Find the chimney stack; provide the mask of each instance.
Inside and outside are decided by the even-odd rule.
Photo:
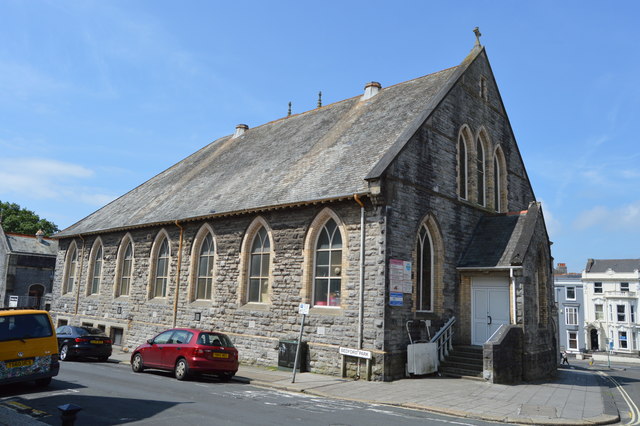
[[[43,242],[43,238],[45,234],[43,231],[44,230],[39,229],[35,234],[38,242],[41,243]]]
[[[249,127],[249,126],[245,124],[238,124],[236,127],[235,134],[234,132],[233,138],[236,138],[244,134],[247,129],[248,131]]]
[[[371,98],[377,94],[380,90],[382,85],[378,82],[370,82],[365,85],[365,92],[363,97],[362,100],[367,100]]]

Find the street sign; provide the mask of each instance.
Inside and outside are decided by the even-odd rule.
[[[355,357],[367,359],[371,359],[372,355],[370,351],[341,347],[339,349],[339,353],[342,355],[352,356]]]
[[[299,314],[305,315],[309,315],[310,305],[310,304],[299,303]]]

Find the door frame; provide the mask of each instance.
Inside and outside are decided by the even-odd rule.
[[[475,341],[474,325],[475,315],[475,289],[494,289],[507,290],[507,300],[508,302],[506,308],[507,320],[507,324],[511,324],[512,320],[511,315],[512,309],[511,302],[512,304],[511,295],[511,281],[508,276],[499,276],[494,275],[490,276],[472,276],[470,289],[471,303],[470,339],[473,345]],[[488,338],[492,336],[487,336]]]

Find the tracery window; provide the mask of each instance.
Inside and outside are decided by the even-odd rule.
[[[248,302],[261,302],[266,303],[268,299],[269,267],[270,263],[270,241],[266,229],[262,226],[255,235],[252,243],[250,257],[248,288]]]
[[[89,291],[89,294],[99,294],[100,288],[102,277],[103,253],[103,249],[102,244],[98,243],[94,249],[94,253],[92,257],[91,271]]]
[[[151,297],[166,297],[167,286],[169,277],[168,276],[168,272],[170,255],[168,239],[164,237],[158,250],[155,264],[155,268],[151,293]]]
[[[458,146],[458,163],[459,197],[463,199],[467,199],[468,195],[468,179],[467,175],[468,171],[467,156],[467,152],[466,143],[462,132],[459,137]]]
[[[416,308],[419,311],[433,311],[433,295],[434,267],[433,244],[431,236],[427,227],[423,224],[419,230],[417,252],[416,285],[416,295],[417,299]]]
[[[485,157],[483,145],[480,136],[477,140],[476,149],[476,153],[477,185],[477,201],[480,205],[484,206],[486,205],[485,192]]]
[[[214,246],[212,234],[208,233],[207,234],[200,247],[198,259],[196,283],[196,290],[195,299],[211,299],[212,297],[213,270],[214,262]]]
[[[342,247],[342,236],[335,220],[329,219],[320,230],[315,248],[314,296],[313,302],[314,306],[323,306],[336,307],[340,306],[341,299]]]
[[[77,271],[77,256],[78,252],[74,242],[69,248],[67,255],[66,273],[65,276],[63,293],[69,293],[73,291],[75,284],[76,277]]]
[[[124,251],[120,265],[120,277],[119,282],[118,295],[124,296],[125,295],[129,295],[132,275],[133,257],[133,247],[131,241],[127,241],[126,247]]]

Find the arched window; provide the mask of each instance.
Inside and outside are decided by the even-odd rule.
[[[494,197],[494,206],[496,211],[499,212],[501,211],[501,170],[497,155],[494,155],[494,181],[493,183],[494,189],[493,193]]]
[[[248,285],[248,302],[259,302],[266,303],[268,299],[269,265],[270,265],[270,241],[266,229],[262,226],[255,235],[252,243],[250,257],[250,267]]]
[[[91,270],[89,292],[89,294],[99,294],[102,277],[103,253],[103,249],[102,245],[99,241],[94,248],[90,266]]]
[[[339,228],[333,219],[329,219],[320,231],[318,237],[315,249],[314,298],[313,302],[314,306],[340,306],[341,290],[342,254],[342,239]]]
[[[477,158],[476,164],[477,172],[477,200],[480,205],[484,206],[486,205],[485,192],[485,158],[484,149],[480,136],[477,140],[476,148]]]
[[[77,249],[75,243],[72,243],[69,248],[67,254],[66,267],[66,271],[63,289],[63,293],[69,293],[73,291],[75,283],[77,271]]]
[[[151,297],[166,297],[166,293],[168,280],[168,271],[170,256],[169,246],[167,238],[163,238],[162,242],[158,250],[155,265],[155,272],[152,286]]]
[[[120,275],[118,291],[118,295],[122,296],[129,295],[132,275],[133,253],[133,247],[131,241],[129,240],[126,245],[122,259],[120,265]]]
[[[434,267],[433,244],[431,236],[427,227],[423,224],[420,229],[418,236],[417,257],[416,282],[416,295],[417,299],[416,308],[419,311],[433,311],[433,295]]]
[[[458,168],[459,190],[459,197],[463,199],[467,199],[468,195],[467,175],[468,171],[467,160],[467,153],[466,142],[462,133],[459,135],[458,148]]]
[[[196,299],[211,299],[212,297],[213,268],[214,264],[214,245],[212,236],[209,232],[201,243],[198,261],[196,283]]]

